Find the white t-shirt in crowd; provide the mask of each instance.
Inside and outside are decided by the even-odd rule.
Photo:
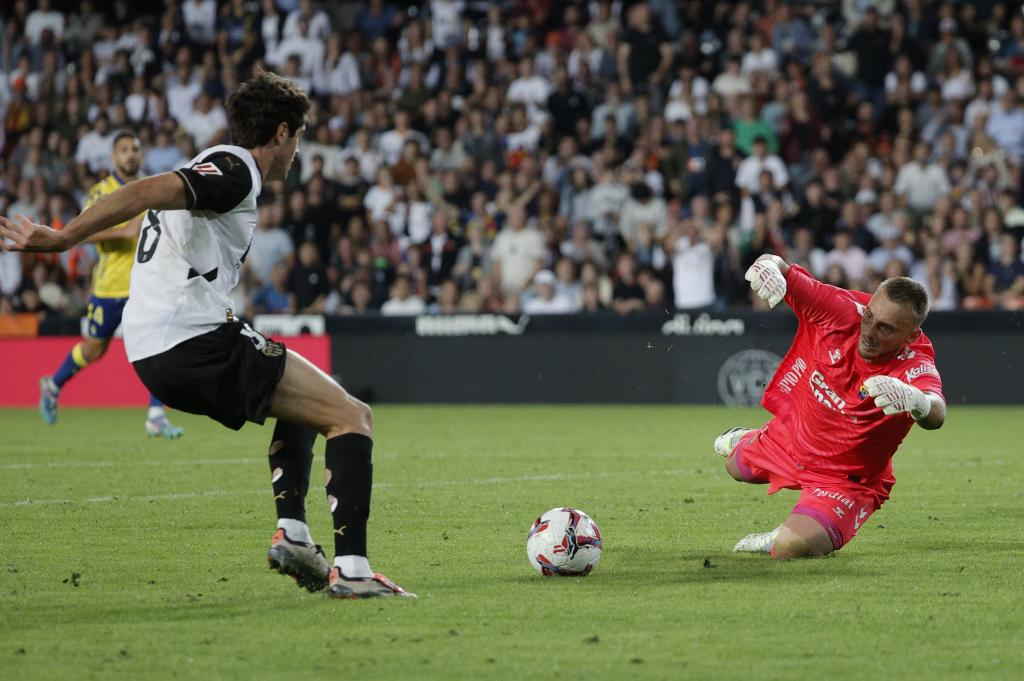
[[[227,128],[228,122],[226,111],[220,106],[213,106],[206,114],[194,109],[180,122],[183,128],[192,136],[197,148],[202,148],[208,145],[218,132]]]
[[[763,160],[752,154],[742,161],[737,169],[735,182],[736,186],[753,194],[759,191],[760,184],[759,179],[762,172],[766,169],[772,173],[773,182],[776,188],[784,187],[788,182],[788,172],[784,162],[778,156],[768,155]]]
[[[385,316],[414,316],[426,313],[426,306],[423,300],[416,296],[410,296],[404,300],[394,299],[387,300],[381,307],[381,314]]]
[[[541,296],[536,296],[528,300],[523,306],[523,312],[529,314],[568,314],[575,311],[572,303],[568,297],[557,293],[551,300],[544,300]]]
[[[949,192],[950,187],[946,173],[939,165],[934,163],[923,166],[916,162],[912,161],[902,167],[897,176],[894,188],[897,195],[906,195],[907,205],[916,210],[930,210],[936,201]]]
[[[24,34],[28,39],[31,45],[38,45],[44,30],[49,29],[53,31],[55,40],[61,42],[65,25],[64,13],[54,10],[47,12],[37,9],[27,15],[24,30]]]
[[[491,255],[493,261],[499,263],[501,268],[501,289],[511,294],[517,292],[527,285],[537,268],[542,262],[546,254],[546,250],[543,237],[537,229],[528,226],[516,231],[507,228],[500,231],[494,242]]]
[[[675,307],[679,309],[690,309],[706,307],[714,303],[716,296],[714,284],[714,257],[710,247],[706,242],[691,243],[687,237],[676,240],[673,257],[673,286]]]
[[[203,44],[209,44],[213,42],[216,24],[217,4],[214,0],[185,0],[181,7],[182,15],[187,32],[193,41]]]

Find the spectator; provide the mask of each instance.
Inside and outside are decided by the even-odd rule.
[[[880,273],[884,272],[891,261],[895,260],[900,262],[908,270],[914,261],[914,257],[909,248],[900,241],[902,234],[896,227],[879,234],[880,245],[870,252],[868,263],[871,270]]]
[[[1019,163],[1024,157],[1024,110],[1020,106],[1017,93],[1009,89],[1003,96],[998,106],[993,107],[987,121],[986,131],[999,146],[1004,149],[1013,160]]]
[[[665,80],[672,61],[672,47],[661,26],[655,23],[649,3],[640,1],[629,9],[629,26],[624,33],[623,40],[618,49],[618,68],[621,85],[624,92],[631,93],[643,91],[650,85],[660,86]]]
[[[51,0],[38,0],[38,7],[27,15],[23,33],[33,47],[40,44],[44,31],[49,31],[52,35],[52,40],[59,44],[63,37],[65,26],[65,17],[63,13],[53,9]]]
[[[22,254],[15,252],[4,250],[0,252],[0,298],[7,299],[13,298],[21,288],[23,271],[21,262]]]
[[[313,0],[298,0],[298,6],[288,14],[283,27],[283,37],[287,39],[303,32],[299,24],[304,21],[307,25],[307,32],[309,36],[319,41],[326,41],[331,33],[330,20],[326,12],[314,6]]]
[[[187,33],[192,42],[201,45],[211,45],[214,39],[217,15],[217,3],[213,0],[185,0],[181,8],[182,16]]]
[[[452,279],[446,279],[439,287],[438,299],[428,307],[428,313],[434,315],[450,315],[460,313],[461,293],[457,284]]]
[[[395,280],[391,288],[390,296],[381,308],[381,313],[386,316],[415,316],[426,313],[426,306],[423,300],[414,294],[410,280],[407,276],[400,275]]]
[[[506,227],[500,231],[495,239],[491,255],[492,261],[492,276],[502,292],[508,296],[516,296],[541,268],[547,255],[543,237],[537,229],[527,224],[525,209],[518,205],[512,207],[506,217]]]
[[[825,261],[826,268],[826,277],[834,278],[834,274],[830,274],[834,266],[838,266],[842,273],[842,281],[847,282],[852,286],[860,286],[867,272],[868,258],[863,249],[854,244],[853,233],[847,229],[841,229],[835,233],[835,244],[833,249],[827,253]]]
[[[450,222],[454,219],[447,209],[442,207],[436,210],[431,219],[431,232],[428,238],[419,245],[423,260],[428,270],[428,281],[431,286],[436,286],[449,279],[456,261],[461,244],[452,234],[450,230]]]
[[[328,287],[326,271],[321,263],[317,247],[311,242],[302,242],[298,249],[298,257],[289,274],[288,288],[294,295],[294,302],[292,308],[297,314],[313,314],[322,312],[328,291]]]
[[[567,314],[574,310],[571,300],[557,290],[558,280],[555,274],[549,270],[540,270],[533,276],[534,295],[527,300],[523,307],[523,312],[527,314]]]
[[[733,122],[732,128],[735,133],[735,146],[744,154],[751,154],[756,140],[761,139],[765,144],[768,152],[774,156],[778,149],[778,142],[774,130],[765,121],[758,119],[754,99],[750,96],[745,96],[739,99],[739,112]]]
[[[586,261],[596,264],[602,270],[607,269],[607,258],[600,244],[591,238],[589,225],[585,220],[579,220],[572,226],[571,235],[560,246],[560,253],[578,265]]]
[[[899,169],[894,189],[905,205],[920,214],[928,211],[940,197],[948,193],[950,186],[945,171],[937,164],[928,162],[929,149],[926,142],[917,142],[914,147],[914,159]]]
[[[215,104],[212,97],[208,92],[203,91],[198,94],[194,101],[192,110],[180,121],[183,127],[192,137],[197,147],[204,148],[214,145],[226,138],[227,128],[227,115],[224,109],[219,103]]]
[[[256,229],[253,234],[248,257],[246,262],[259,282],[267,282],[273,268],[279,265],[285,266],[286,271],[291,268],[294,250],[292,241],[285,230],[280,227],[283,209],[279,203],[260,207]]]
[[[253,297],[251,307],[253,314],[289,314],[295,312],[295,297],[289,293],[287,284],[288,274],[288,267],[282,262],[277,262],[270,270],[266,282]]]
[[[612,293],[612,310],[621,315],[627,315],[645,309],[646,305],[645,291],[637,280],[635,259],[628,251],[619,255],[616,261],[614,275],[616,279]]]
[[[726,69],[711,82],[711,90],[730,101],[738,96],[746,95],[752,90],[747,76],[742,71],[742,60],[737,54],[729,54],[726,59]]]
[[[93,128],[80,139],[75,156],[76,161],[85,172],[94,175],[102,171],[112,171],[110,156],[111,156],[114,133],[110,128],[109,116],[101,113],[93,123]]]
[[[888,44],[890,37],[888,31],[882,28],[879,21],[879,13],[877,7],[869,6],[864,13],[862,22],[851,37],[848,43],[855,53],[857,66],[856,77],[863,98],[874,103],[877,110],[881,110],[885,100],[885,79],[889,66],[889,57]]]
[[[764,171],[769,171],[773,187],[778,190],[785,188],[789,181],[788,173],[785,164],[778,156],[768,153],[768,145],[766,139],[762,136],[758,136],[753,139],[752,154],[741,161],[736,171],[735,180],[736,186],[751,194],[759,193],[760,188],[761,176]]]
[[[999,259],[991,264],[989,268],[993,278],[993,289],[998,296],[1010,290],[1017,295],[1024,294],[1024,262],[1020,257],[1020,241],[1018,237],[1010,233],[1003,233],[1000,239],[1001,250]]]
[[[708,243],[702,239],[700,227],[692,218],[683,221],[669,238],[669,249],[672,254],[673,284],[674,300],[676,309],[692,309],[709,307],[716,301],[714,278],[714,256]]]
[[[641,225],[649,225],[657,238],[663,238],[667,232],[667,209],[664,200],[659,197],[655,197],[651,189],[646,183],[638,182],[633,186],[630,197],[622,207],[622,212],[619,218],[619,233],[622,239],[631,249],[635,249],[638,241],[638,231]]]

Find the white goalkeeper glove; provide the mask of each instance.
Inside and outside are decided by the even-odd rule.
[[[928,396],[922,391],[891,376],[874,376],[865,380],[864,386],[870,396],[874,398],[875,405],[883,410],[884,414],[889,415],[900,413],[909,413],[914,420],[919,421],[925,419],[931,411],[932,403]]]
[[[764,300],[773,308],[783,299],[787,291],[787,283],[778,263],[783,260],[777,256],[768,256],[757,260],[745,273],[745,279],[749,282],[754,293]]]

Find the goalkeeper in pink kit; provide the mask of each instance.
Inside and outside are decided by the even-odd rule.
[[[885,280],[872,296],[819,283],[806,271],[775,256],[762,256],[745,274],[754,292],[773,307],[783,300],[794,310],[800,324],[792,345],[766,389],[761,403],[774,417],[760,429],[732,428],[714,440],[715,451],[726,458],[726,469],[736,481],[769,485],[769,495],[783,488],[800,490],[800,498],[782,525],[771,531],[748,535],[737,544],[734,551],[770,553],[776,559],[824,556],[849,542],[874,511],[886,501],[895,482],[891,458],[914,424],[930,430],[942,427],[947,412],[932,345],[920,328],[928,312],[928,295],[918,283],[903,277]]]

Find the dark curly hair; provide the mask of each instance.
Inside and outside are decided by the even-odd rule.
[[[263,146],[271,141],[280,123],[286,123],[291,137],[305,124],[310,101],[300,87],[288,80],[270,72],[264,72],[240,86],[227,100],[230,139],[234,145],[249,149]]]

